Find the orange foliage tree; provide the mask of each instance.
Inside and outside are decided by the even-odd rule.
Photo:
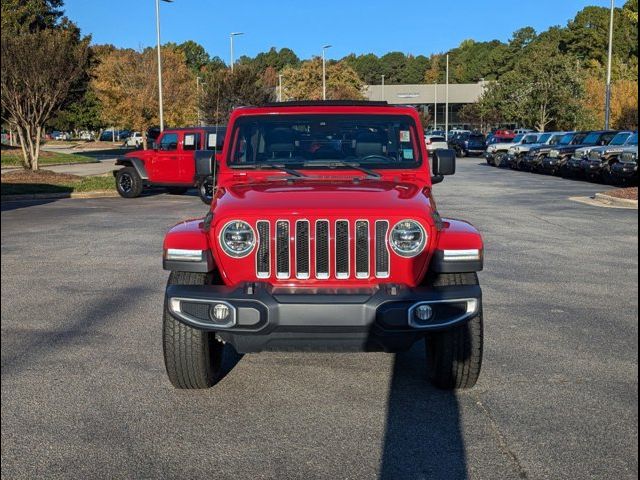
[[[101,102],[103,122],[129,127],[144,133],[150,126],[159,125],[158,83],[157,78],[157,55],[154,49],[148,48],[141,52],[130,50],[115,50],[105,53],[93,73],[92,87]],[[183,52],[171,47],[162,47],[162,54],[164,123],[168,126],[181,126],[195,123],[197,118],[197,97],[195,76],[188,68]]]

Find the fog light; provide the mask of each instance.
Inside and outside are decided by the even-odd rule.
[[[214,320],[219,321],[223,321],[229,318],[230,314],[230,309],[228,305],[222,304],[215,304],[211,310],[211,314]]]
[[[428,305],[420,305],[414,310],[414,314],[416,319],[422,322],[426,322],[433,317],[433,309]]]

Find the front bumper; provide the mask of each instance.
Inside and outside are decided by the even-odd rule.
[[[404,351],[428,332],[448,329],[466,322],[481,311],[482,293],[479,286],[462,286],[431,288],[423,287],[413,288],[392,284],[366,289],[324,291],[320,290],[305,290],[275,289],[269,284],[253,283],[234,288],[219,286],[193,286],[171,285],[167,287],[165,298],[169,313],[178,320],[196,329],[215,332],[220,339],[233,345],[240,354],[269,350],[336,351]],[[424,304],[432,310],[432,316],[427,320],[418,320],[416,309]],[[217,305],[225,305],[229,310],[229,317],[216,319],[214,311]]]
[[[638,177],[638,164],[635,164],[619,162],[614,164],[611,168],[612,174],[616,177],[624,179],[630,179]]]
[[[595,175],[600,174],[603,168],[604,164],[599,161],[582,161],[582,167],[583,171],[588,175]]]

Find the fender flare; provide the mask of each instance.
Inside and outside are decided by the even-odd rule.
[[[176,225],[169,230],[164,238],[163,247],[163,269],[171,271],[180,271],[187,272],[208,273],[213,272],[217,267],[213,252],[209,242],[207,231],[207,218],[201,219],[188,220]],[[172,250],[201,251],[201,259],[196,261],[191,260],[189,261],[167,258],[170,249]]]
[[[469,273],[482,271],[484,266],[484,244],[481,235],[478,230],[469,223],[459,220],[442,218],[443,227],[437,238],[433,256],[428,270],[435,273]]]
[[[144,162],[140,159],[133,157],[119,157],[116,161],[116,165],[126,166],[130,166],[134,168],[142,180],[148,180],[148,174],[145,167]],[[114,171],[114,175],[115,175],[117,171]]]

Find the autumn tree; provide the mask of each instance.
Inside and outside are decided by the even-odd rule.
[[[288,100],[322,100],[322,62],[320,58],[315,59],[305,62],[298,68],[289,67],[282,72],[283,78],[283,99]],[[327,98],[335,100],[358,99],[363,99],[363,83],[354,70],[344,63],[339,62],[327,65],[326,74]]]
[[[101,104],[101,115],[104,122],[129,127],[144,132],[151,126],[159,124],[159,112],[156,50],[148,48],[142,52],[131,50],[114,50],[105,54],[93,73],[95,77],[91,84]],[[164,121],[166,125],[177,126],[194,124],[197,116],[196,103],[196,81],[194,75],[189,69],[183,52],[173,47],[162,47],[161,52],[162,56]]]
[[[275,99],[275,73],[273,69],[263,74],[257,69],[251,65],[239,64],[234,67],[233,73],[230,69],[215,70],[206,74],[204,78],[204,83],[200,106],[205,122],[212,125],[226,124],[233,109],[240,106],[260,106]]]
[[[58,112],[68,99],[72,87],[84,76],[88,62],[88,39],[79,40],[76,31],[61,29],[47,29],[29,33],[22,33],[15,35],[3,34],[1,42],[1,96],[3,120],[16,128],[22,150],[24,167],[37,171],[40,152],[40,144],[46,123]]]

